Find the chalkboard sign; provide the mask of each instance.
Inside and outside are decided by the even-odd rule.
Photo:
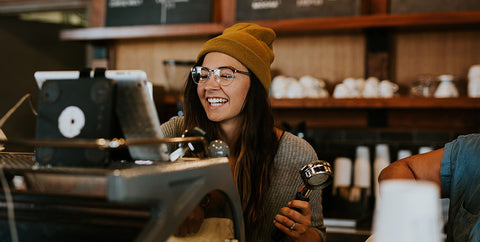
[[[349,16],[359,15],[361,7],[361,0],[237,0],[236,17],[237,21],[252,20],[265,20],[288,19],[297,18],[320,17]]]
[[[212,0],[108,0],[106,8],[106,26],[119,26],[142,25],[174,24],[185,23],[207,23],[212,21]]]

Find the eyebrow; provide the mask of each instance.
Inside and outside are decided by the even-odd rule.
[[[232,68],[239,71],[241,71],[243,70],[239,70],[239,69],[232,66],[220,66],[216,68],[211,69],[205,66],[201,66],[210,70],[213,70],[223,68]],[[245,72],[249,72],[247,71],[249,70],[245,71]]]
[[[232,68],[238,71],[247,72],[249,72],[248,68],[246,71],[244,71],[239,69],[232,66],[221,66],[216,69],[225,68]]]

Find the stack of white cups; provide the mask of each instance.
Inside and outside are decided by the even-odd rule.
[[[371,186],[371,166],[370,159],[369,150],[367,146],[358,146],[356,150],[356,157],[354,167],[354,186],[357,187],[369,189]]]
[[[390,164],[390,155],[389,148],[387,144],[377,144],[376,147],[375,157],[374,164],[374,187],[375,197],[378,197],[379,189],[378,178],[379,176],[381,171]]]
[[[419,148],[419,152],[418,153],[420,154],[427,153],[433,150],[433,148],[429,146],[422,146]]]
[[[412,152],[410,150],[402,149],[398,151],[398,155],[397,160],[399,160],[407,157],[412,156]]]
[[[339,157],[335,159],[334,166],[334,171],[335,175],[334,176],[333,187],[332,191],[333,195],[336,195],[338,187],[339,188],[344,187],[349,188],[351,185],[352,165],[352,161],[350,158],[344,157]]]

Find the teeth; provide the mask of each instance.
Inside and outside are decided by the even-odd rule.
[[[227,102],[229,100],[222,98],[208,98],[207,100],[210,104],[210,105],[214,106],[218,106],[223,104]]]

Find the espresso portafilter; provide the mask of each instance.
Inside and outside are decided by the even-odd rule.
[[[331,167],[329,163],[325,161],[321,160],[317,160],[308,164],[301,168],[300,173],[302,179],[305,185],[297,192],[296,197],[297,200],[309,201],[309,197],[314,190],[319,190],[324,188],[331,184],[333,180],[333,172]]]

